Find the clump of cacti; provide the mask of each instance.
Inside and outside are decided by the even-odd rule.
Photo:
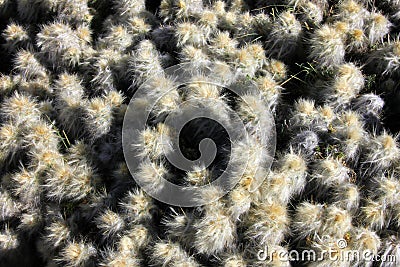
[[[211,1],[167,0],[156,1],[134,0],[52,0],[2,0],[0,4],[0,190],[0,266],[307,266],[398,266],[400,262],[400,146],[399,141],[400,1],[318,0],[215,0]],[[179,194],[167,195],[172,185],[185,187]],[[180,193],[191,201],[179,206]],[[315,258],[294,257],[302,252]]]

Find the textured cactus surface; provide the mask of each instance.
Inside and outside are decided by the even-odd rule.
[[[64,266],[68,267],[203,266],[338,266],[400,266],[400,0],[42,0],[0,0],[0,267]]]

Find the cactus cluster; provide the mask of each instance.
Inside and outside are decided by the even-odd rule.
[[[110,266],[400,266],[400,261],[400,82],[400,1],[322,0],[147,0],[0,0],[0,250],[0,266]],[[162,192],[164,179],[183,186],[196,188],[211,184],[227,167],[229,160],[234,167],[230,174],[238,181],[226,195],[218,186],[206,187],[196,198],[213,201],[198,207],[180,207],[167,204],[152,197],[151,193]],[[122,132],[124,120],[131,99],[139,89],[146,92],[135,104],[144,106],[157,99],[145,129],[136,133],[132,149],[140,160],[139,168],[132,170],[124,157]],[[164,117],[175,113],[190,116],[198,111],[186,103],[205,106],[215,118],[231,126],[232,111],[243,123],[247,135],[233,143],[220,124],[206,120],[192,121],[178,133],[179,147],[171,145],[177,134]],[[204,138],[213,139],[217,148],[216,157],[210,166],[196,165],[189,171],[182,171],[168,161],[168,155],[178,148],[187,159],[196,160],[200,155],[198,146]],[[183,63],[187,72],[195,74],[188,84],[182,85],[165,73],[165,69]],[[276,152],[271,166],[267,146],[272,141],[270,113],[276,126]],[[343,252],[361,253],[367,251],[379,261],[343,257]],[[312,250],[316,259],[288,258],[283,255]],[[132,177],[139,177],[149,190],[144,190]],[[267,250],[276,252],[265,258],[259,256]],[[334,259],[325,251],[335,249]],[[234,95],[228,88],[243,95]],[[252,83],[252,90],[245,90]]]

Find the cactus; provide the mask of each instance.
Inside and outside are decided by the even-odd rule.
[[[400,244],[397,233],[400,229],[400,167],[399,126],[397,122],[400,67],[400,44],[398,34],[400,11],[400,0],[369,1],[347,0],[277,0],[273,1],[217,0],[153,0],[89,0],[0,0],[1,61],[0,70],[0,266],[226,266],[398,266],[400,261]],[[347,253],[359,254],[361,258],[346,258]],[[310,253],[311,258],[299,259],[302,253]],[[367,251],[374,261],[362,257]],[[331,249],[337,259],[328,256]]]

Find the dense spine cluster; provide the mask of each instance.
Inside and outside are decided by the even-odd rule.
[[[400,1],[318,0],[223,0],[163,0],[159,1],[127,0],[98,1],[90,0],[0,0],[0,159],[0,266],[227,266],[398,266],[400,262],[400,146],[399,141]],[[221,198],[222,189],[213,184],[196,197],[211,203],[198,207],[174,207],[152,198],[148,193],[160,193],[164,188],[163,180],[193,188],[209,185],[221,174],[230,159],[233,188]],[[134,104],[145,107],[157,98],[145,128],[134,135],[131,148],[141,163],[133,172],[124,160],[122,134],[123,121],[130,100],[140,88],[146,92]],[[190,123],[178,134],[165,119],[170,114],[193,115],[195,105],[207,108],[213,116],[228,125],[233,121],[232,111],[242,122],[247,133],[236,142],[231,142],[219,125],[203,121]],[[178,169],[167,159],[174,151],[173,141],[179,134],[179,148],[190,161],[199,158],[198,144],[205,138],[212,138],[218,148],[217,159],[210,167],[199,163],[186,172]],[[182,63],[193,77],[183,86],[166,72],[167,68]],[[373,264],[365,259],[345,259],[342,252],[362,253],[367,250],[382,261]],[[312,250],[318,260],[281,258],[291,252]],[[273,127],[270,113],[275,121],[277,136],[276,154],[271,167],[269,149]],[[324,252],[332,248],[341,256],[335,261]],[[149,190],[142,189],[131,176],[139,177]],[[274,252],[265,259],[259,256],[267,249]],[[228,92],[231,87],[241,96]]]

